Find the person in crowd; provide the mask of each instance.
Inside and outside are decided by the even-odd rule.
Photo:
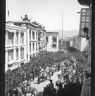
[[[38,85],[40,82],[40,75],[38,75]]]
[[[44,96],[48,96],[47,85],[45,88],[44,86],[43,95]]]
[[[58,67],[58,72],[60,69],[60,65],[56,66]]]
[[[50,86],[50,84],[45,87],[44,88],[43,92],[43,96],[57,96],[56,92],[56,88],[55,90],[54,86]]]
[[[54,85],[51,79],[48,81],[50,81],[49,86],[51,88],[55,87],[54,86]]]
[[[57,90],[57,96],[64,96],[64,90],[61,82],[56,82],[56,86],[58,87]]]
[[[67,83],[69,78],[68,74],[67,73],[64,77],[65,83]]]
[[[19,94],[17,88],[15,88],[14,91],[15,96],[19,96],[17,95]]]
[[[13,96],[14,92],[13,87],[9,90],[8,96]]]
[[[22,96],[22,93],[21,84],[19,84],[16,89],[17,89],[18,93],[18,96]]]

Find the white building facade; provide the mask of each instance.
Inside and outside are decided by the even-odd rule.
[[[45,35],[46,31],[39,27],[39,25],[33,23],[28,21],[22,21],[20,22],[14,22],[15,25],[26,27],[28,31],[27,34],[27,55],[28,61],[26,62],[29,62],[31,58],[31,57],[35,56],[41,51],[47,50],[46,49],[46,42],[45,38],[46,40]]]
[[[27,53],[26,55],[27,51],[27,45],[26,47],[27,44],[26,39],[26,35],[27,29],[26,29],[22,27],[16,26],[12,24],[8,23],[8,25],[6,22],[6,24],[5,33],[6,31],[5,36],[5,71],[9,70],[8,69],[12,70],[20,66],[20,64],[23,64],[27,62]]]
[[[59,44],[58,36],[58,32],[46,32],[46,50],[52,52],[57,52],[59,49],[58,44],[59,46],[58,42]]]

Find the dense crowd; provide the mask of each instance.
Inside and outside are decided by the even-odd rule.
[[[37,80],[46,79],[48,78],[45,78],[45,75],[41,73],[45,73],[45,71],[48,76],[51,75],[49,76],[53,75],[54,71],[59,70],[60,70],[60,66],[61,68],[63,67],[59,65],[63,65],[60,63],[66,59],[70,61],[72,61],[72,57],[71,59],[70,55],[66,54],[63,53],[65,52],[61,52],[51,53],[46,52],[44,53],[38,54],[38,56],[31,58],[31,61],[30,62],[23,65],[22,65],[16,69],[11,71],[12,70],[8,70],[5,75],[5,96],[9,96],[8,95],[10,92],[10,90],[14,90],[15,89],[16,91],[17,87],[21,84],[22,86],[24,81],[30,81],[30,83],[32,79],[33,81],[35,77],[36,77],[40,78]],[[72,75],[74,76],[78,76],[81,72],[82,74],[82,68],[79,67],[77,63],[76,71],[77,70],[76,74]],[[67,66],[65,63],[66,68],[68,69],[70,65],[74,64],[74,61],[72,64],[68,63],[67,62]],[[47,73],[47,67],[50,68],[50,69]],[[52,70],[51,70],[51,66],[54,69]],[[68,74],[71,72],[67,71]],[[9,95],[12,96],[14,95]],[[43,68],[43,72],[42,70]],[[70,76],[69,74],[68,76]]]
[[[82,82],[77,81],[71,82],[66,83],[64,86],[63,86],[61,82],[56,82],[56,84],[57,88],[54,88],[54,83],[53,85],[52,81],[50,81],[50,84],[45,87],[43,91],[43,96],[80,96],[82,86]]]

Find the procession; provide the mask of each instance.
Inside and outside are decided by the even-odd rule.
[[[25,0],[23,2],[20,0],[9,0],[11,1],[6,0],[6,11],[5,34],[5,48],[4,46],[5,55],[4,53],[5,59],[5,67],[4,65],[5,71],[5,78],[4,84],[5,88],[4,92],[5,96],[91,96],[91,67],[92,49],[91,45],[92,41],[92,32],[91,28],[92,24],[92,9],[91,11],[92,5],[92,1],[90,0],[75,0],[73,4],[73,2],[68,0],[64,1],[60,0],[59,1],[55,0],[44,0],[46,1],[40,0],[27,0],[29,1]]]
[[[77,96],[81,93],[80,92],[83,82],[84,74],[82,71],[81,66],[80,69],[81,71],[78,72],[78,70],[79,68],[77,67],[79,62],[73,57],[72,56],[68,57],[69,55],[66,56],[67,53],[65,53],[65,55],[63,51],[64,56],[65,59],[62,59],[62,62],[55,61],[55,64],[52,64],[50,68],[49,63],[46,67],[44,66],[43,65],[41,69],[41,66],[35,66],[34,68],[26,65],[23,65],[17,69],[12,72],[9,70],[8,74],[5,75],[7,75],[6,78],[9,82],[10,85],[11,83],[11,86],[7,94],[5,95],[12,96],[61,96],[59,91],[60,89],[72,92],[71,89],[69,89],[70,86],[75,88],[76,90],[78,87],[78,92],[77,92],[74,90],[77,94],[75,95]],[[71,94],[69,92],[65,93],[62,91],[63,93],[61,94]],[[52,87],[54,92],[54,95],[52,95],[52,94]],[[38,95],[41,93],[42,91],[42,95]],[[31,68],[35,69],[34,70],[34,73],[33,70]],[[50,93],[48,92],[50,89]],[[69,95],[66,95],[63,96],[68,96]],[[49,62],[51,63],[50,60]],[[36,58],[35,60],[37,60]],[[42,60],[41,58],[40,60]],[[13,77],[13,81],[12,79]],[[61,53],[62,55],[62,52]],[[9,78],[11,79],[8,79]],[[66,87],[67,86],[69,87]],[[13,95],[14,94],[16,95]]]

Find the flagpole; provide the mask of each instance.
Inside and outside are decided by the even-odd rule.
[[[63,11],[62,13],[62,40],[63,38]]]

